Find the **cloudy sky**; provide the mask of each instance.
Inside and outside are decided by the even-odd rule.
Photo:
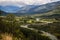
[[[21,4],[19,5],[31,4],[37,5],[44,4],[51,2],[60,1],[58,0],[0,0],[0,5],[7,4],[18,4],[16,5]]]

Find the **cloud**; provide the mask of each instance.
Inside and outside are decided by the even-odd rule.
[[[27,4],[31,4],[38,5],[47,3],[56,1],[60,1],[60,0],[0,0],[0,5],[4,2],[5,3],[12,4],[10,3],[15,4],[21,4],[19,5],[24,4],[24,5]]]

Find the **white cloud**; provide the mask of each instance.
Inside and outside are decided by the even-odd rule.
[[[0,6],[2,3],[3,2],[10,4],[21,4],[19,5],[24,4],[24,5],[27,4],[34,4],[38,5],[47,3],[56,1],[60,1],[60,0],[0,0]]]

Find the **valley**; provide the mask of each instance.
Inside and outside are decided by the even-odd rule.
[[[31,40],[31,38],[29,37],[29,35],[32,36],[33,40],[58,40],[60,38],[60,33],[59,33],[59,30],[60,30],[59,28],[60,28],[60,21],[59,20],[60,20],[60,18],[57,19],[56,18],[51,18],[50,19],[43,16],[43,17],[41,17],[39,16],[39,17],[35,17],[35,16],[21,16],[19,17],[19,16],[16,16],[12,14],[10,14],[6,16],[0,16],[0,25],[1,27],[0,27],[0,31],[1,33],[11,33],[14,37],[18,37],[18,36],[20,37],[19,35],[21,35],[22,36],[22,35],[25,35],[23,36],[23,40],[27,39],[26,40]],[[39,37],[39,38],[36,36],[38,34],[38,36],[40,35],[40,36],[42,36],[42,38]],[[50,35],[53,35],[51,39]],[[33,38],[34,36],[36,36],[36,39],[35,38]],[[20,34],[20,31],[22,34]],[[19,40],[19,38],[16,39]],[[34,35],[33,37],[32,35]],[[48,36],[48,39],[47,39]],[[47,34],[47,33],[49,33]],[[54,37],[54,39],[53,38]],[[55,38],[55,37],[57,37]],[[26,38],[24,39],[24,38]],[[57,16],[58,16],[58,15]],[[4,30],[3,30],[4,29]],[[46,33],[45,33],[46,32]],[[33,34],[32,33],[33,33]],[[36,34],[35,33],[36,33]],[[42,34],[41,33],[42,33]],[[35,34],[35,35],[34,34]],[[25,36],[25,37],[24,37]],[[27,37],[26,36],[27,36]],[[43,38],[44,38],[44,39]],[[22,40],[22,39],[21,39]]]
[[[27,5],[20,8],[16,6],[2,6],[4,7],[0,6],[0,40],[60,40],[60,1],[57,2],[55,2],[42,5]]]

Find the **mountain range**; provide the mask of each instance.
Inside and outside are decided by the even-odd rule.
[[[41,5],[25,5],[21,7],[13,5],[9,5],[3,6],[0,5],[0,10],[5,12],[8,13],[12,13],[17,15],[21,15],[24,14],[22,15],[29,14],[35,14],[39,13],[37,14],[42,13],[48,12],[55,9],[59,4],[60,6],[60,1],[56,1],[58,2],[54,2]]]

